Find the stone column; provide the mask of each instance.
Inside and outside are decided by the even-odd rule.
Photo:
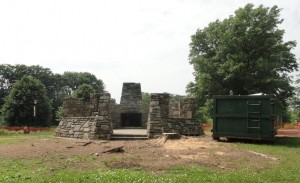
[[[161,94],[155,93],[150,95],[150,104],[148,120],[147,125],[147,131],[150,139],[151,138],[155,138],[159,136],[163,133],[163,125],[165,125],[169,114],[169,94],[165,93]]]
[[[99,99],[98,111],[98,115],[96,116],[93,124],[92,127],[91,139],[100,139],[109,140],[111,135],[113,132],[111,115],[110,102],[110,98],[111,98],[109,93],[104,93],[103,95],[102,93]]]

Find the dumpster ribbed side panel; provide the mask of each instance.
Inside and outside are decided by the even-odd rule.
[[[250,139],[267,140],[274,140],[276,133],[276,127],[281,115],[280,112],[280,108],[275,99],[273,95],[263,95],[259,96],[214,96],[214,105],[213,128],[212,130],[214,139],[218,139],[219,137],[236,138]]]

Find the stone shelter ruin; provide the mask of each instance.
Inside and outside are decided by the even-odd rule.
[[[112,104],[111,115],[112,113],[112,121],[113,127],[114,129],[121,128],[146,128],[146,124],[148,119],[149,107],[149,105],[142,102],[142,96],[141,87],[140,83],[124,83],[123,85],[120,104],[119,105],[115,104]]]
[[[84,101],[74,98],[66,98],[63,105],[64,107],[64,116],[57,127],[56,136],[63,137],[85,139],[102,139],[109,140],[113,134],[113,129],[132,128],[147,129],[148,138],[155,138],[159,136],[163,133],[177,133],[185,135],[199,135],[203,134],[203,130],[200,128],[199,121],[195,118],[196,104],[195,99],[191,98],[187,98],[180,102],[172,103],[169,98],[169,94],[165,93],[152,93],[150,96],[150,103],[146,104],[142,102],[142,95],[140,83],[123,83],[122,94],[120,104],[113,103],[109,93],[95,94],[91,94],[90,100]]]

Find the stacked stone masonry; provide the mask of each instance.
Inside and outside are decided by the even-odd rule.
[[[64,107],[64,117],[84,117],[93,116],[97,115],[99,102],[101,94],[91,94],[90,100],[88,101],[82,101],[75,98],[69,97],[71,98],[66,98],[63,105]]]
[[[113,132],[110,107],[110,93],[105,93],[103,94],[98,94],[92,95],[90,102],[83,102],[76,99],[66,99],[64,103],[64,109],[67,109],[64,114],[64,118],[60,122],[56,131],[56,136],[63,137],[75,138],[86,139],[110,139],[110,137]],[[86,108],[80,109],[80,107],[84,107],[89,106],[89,110]],[[77,111],[78,114],[73,112]],[[82,117],[76,117],[80,115]]]
[[[141,99],[141,88],[139,83],[123,83],[122,95],[120,104],[112,103],[109,93],[99,94],[91,94],[90,101],[82,101],[73,98],[69,98],[64,101],[64,117],[61,121],[56,131],[56,135],[62,137],[86,139],[109,139],[114,129],[127,127],[142,128],[147,129],[149,138],[155,138],[159,136],[163,133],[171,132],[186,135],[200,135],[204,133],[200,126],[198,121],[195,117],[196,104],[194,98],[189,98],[177,103],[169,103],[169,94],[165,93],[154,93],[150,95],[150,104],[143,103]]]
[[[176,133],[184,135],[193,136],[198,136],[204,134],[203,129],[201,128],[199,123],[197,119],[189,118],[191,119],[185,118],[168,118],[166,122],[166,125],[164,125],[164,130],[163,128],[164,133]]]
[[[162,121],[165,121],[168,117],[168,116],[169,94],[151,94],[150,97],[150,106],[148,120],[147,126],[147,130],[149,138],[155,138],[159,136],[163,133],[163,124],[166,124]]]
[[[181,101],[177,102],[174,102],[170,103],[169,110],[169,117],[174,118],[195,118],[196,116],[195,112],[196,110],[196,102],[194,98],[186,98]]]
[[[151,138],[155,138],[161,135],[161,133],[177,133],[185,135],[200,135],[204,134],[203,130],[200,126],[199,121],[195,117],[195,112],[196,106],[195,99],[191,98],[186,99],[181,103],[175,103],[169,104],[169,94],[164,94],[157,93],[155,94],[151,94],[150,109],[147,128],[148,132],[148,136]]]

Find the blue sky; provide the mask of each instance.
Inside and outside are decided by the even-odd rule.
[[[186,85],[193,80],[193,69],[188,60],[190,37],[198,28],[202,29],[217,19],[221,20],[233,14],[235,10],[249,3],[256,5],[262,4],[268,6],[278,5],[282,9],[281,16],[285,21],[279,26],[286,31],[284,40],[295,40],[300,43],[299,31],[300,27],[300,1],[296,0],[262,0],[258,1],[238,0],[184,0],[125,0],[88,0],[84,1],[74,0],[53,0],[49,1],[41,0],[0,0],[0,64],[14,64],[39,65],[50,68],[54,73],[63,73],[64,71],[91,72],[104,81],[106,88],[117,101],[119,101],[123,82],[140,82],[144,92],[166,92],[184,95]],[[293,51],[299,61],[300,53],[299,46]]]

